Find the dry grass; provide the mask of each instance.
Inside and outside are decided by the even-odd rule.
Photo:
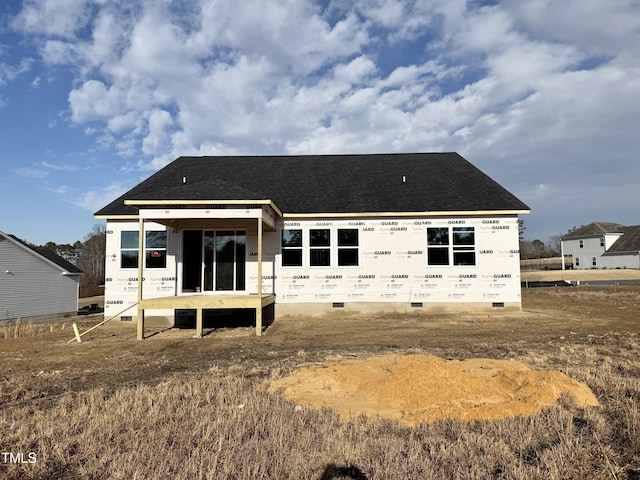
[[[0,338],[8,339],[15,338],[32,337],[45,330],[45,327],[41,325],[37,325],[30,321],[23,321],[19,318],[19,319],[3,321],[0,325]]]
[[[51,333],[55,331],[63,331],[67,326],[67,322],[50,322],[26,320],[19,318],[14,320],[7,320],[0,322],[0,339],[7,339],[28,338],[35,337],[44,333]]]
[[[66,478],[285,479],[361,478],[372,479],[462,479],[477,478],[532,479],[639,478],[640,464],[640,339],[635,335],[610,334],[578,348],[563,347],[549,353],[530,353],[518,359],[540,368],[557,368],[590,385],[603,407],[580,410],[566,397],[556,406],[535,417],[471,423],[444,421],[411,429],[390,421],[368,421],[363,417],[343,423],[333,411],[295,410],[295,405],[265,391],[270,379],[287,374],[306,354],[299,351],[290,362],[278,362],[249,369],[241,365],[212,368],[208,373],[174,375],[158,385],[139,385],[108,391],[100,387],[76,393],[65,393],[48,407],[36,408],[31,405],[3,409],[0,415],[0,438],[3,451],[37,453],[36,464],[0,466],[3,478]]]
[[[640,287],[593,288],[532,289],[524,293],[527,312],[516,317],[495,314],[493,318],[392,316],[368,319],[276,322],[264,337],[212,335],[201,340],[179,337],[135,342],[135,330],[124,326],[99,329],[86,343],[66,345],[73,333],[57,329],[28,333],[27,325],[0,327],[0,452],[36,453],[35,464],[4,464],[0,455],[0,479],[156,479],[428,479],[640,479],[640,339],[637,326]],[[412,429],[393,421],[369,421],[364,417],[342,422],[335,412],[303,409],[266,390],[272,379],[286,376],[299,366],[347,358],[358,358],[387,353],[429,353],[457,359],[480,356],[515,359],[535,368],[558,370],[590,386],[602,405],[598,408],[580,409],[566,396],[555,406],[534,417],[478,422],[441,421]],[[382,327],[371,329],[371,321]]]
[[[636,269],[585,269],[583,270],[522,270],[521,275],[522,281],[555,281],[563,279],[573,281],[587,282],[601,280],[636,280],[640,279],[640,270]]]

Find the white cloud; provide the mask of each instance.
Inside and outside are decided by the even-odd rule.
[[[45,161],[38,162],[38,164],[44,168],[55,171],[70,172],[78,170],[76,164],[69,164],[53,163]]]
[[[640,17],[638,13],[638,2],[634,0],[611,0],[604,2],[597,0],[568,0],[560,2],[552,0],[529,0],[525,2],[517,0],[504,0],[501,7],[508,11],[518,19],[518,23],[535,40],[542,40],[575,45],[594,55],[617,56],[629,54],[638,59],[637,39],[640,26]]]
[[[503,1],[490,7],[463,0],[399,1],[389,0],[346,2],[335,0],[323,5],[309,0],[215,0],[192,0],[188,2],[104,0],[90,3],[79,0],[28,0],[13,25],[36,39],[46,65],[68,68],[75,76],[68,98],[71,121],[95,137],[97,148],[122,155],[128,168],[156,169],[179,155],[367,152],[457,150],[508,186],[515,185],[535,202],[542,201],[540,184],[548,196],[562,191],[562,185],[571,185],[570,198],[588,200],[577,179],[594,186],[598,176],[609,171],[619,176],[609,178],[609,197],[623,201],[615,180],[627,181],[637,162],[639,113],[633,100],[640,97],[640,8],[635,0]],[[15,78],[19,69],[0,64],[0,85]],[[99,194],[91,193],[82,202],[89,203]],[[638,207],[638,199],[623,200]]]
[[[87,80],[80,88],[72,90],[69,95],[69,101],[72,112],[72,120],[78,123],[82,123],[93,120],[99,119],[108,120],[108,118],[119,113],[119,100],[115,98],[115,88],[108,89],[104,83],[98,80]]]
[[[74,38],[77,31],[85,26],[89,17],[89,6],[87,0],[26,0],[22,10],[13,22],[15,28],[31,34],[41,34],[66,38]]]
[[[105,187],[100,189],[96,189],[88,191],[80,195],[77,199],[72,201],[73,204],[92,213],[97,211],[117,198],[131,188],[117,182],[112,182]]]
[[[29,58],[24,58],[16,65],[12,65],[0,62],[0,87],[10,82],[15,80],[19,77],[25,73],[29,71],[33,64],[33,60]]]
[[[33,166],[31,167],[23,167],[15,169],[14,168],[14,172],[18,175],[22,177],[38,179],[46,178],[49,174],[49,172],[41,168]]]
[[[150,113],[148,121],[148,135],[143,139],[142,146],[143,153],[156,156],[165,153],[170,146],[170,137],[167,133],[173,124],[173,120],[169,112],[162,110],[155,110]]]

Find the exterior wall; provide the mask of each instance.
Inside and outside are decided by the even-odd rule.
[[[605,251],[605,246],[601,246],[601,240],[603,236],[589,237],[579,239],[563,240],[563,251],[565,255],[572,255],[573,259],[573,269],[583,269],[602,268],[601,260],[601,256]],[[596,260],[596,265],[592,264],[594,256]],[[582,241],[582,247],[579,246]]]
[[[623,235],[621,234],[606,234],[604,235],[605,241],[605,249],[607,250]]]
[[[281,228],[302,229],[304,240],[309,238],[309,229],[329,228],[333,239],[340,228],[357,228],[360,236],[358,266],[337,266],[337,245],[332,244],[331,267],[309,267],[310,246],[303,244],[303,267],[282,267],[282,247],[276,257],[276,277],[277,309],[283,312],[282,306],[288,304],[335,303],[354,304],[377,303],[398,304],[410,307],[412,303],[421,303],[425,306],[473,304],[491,307],[494,303],[515,304],[519,309],[521,300],[517,216],[496,218],[420,218],[325,220],[288,220],[281,223]],[[461,266],[429,266],[427,260],[427,228],[451,228],[460,226],[473,227],[475,234],[475,265]],[[353,308],[365,308],[361,305]]]
[[[496,306],[521,309],[521,301],[517,215],[499,217],[411,218],[291,219],[278,222],[275,228],[263,228],[263,245],[262,292],[276,294],[276,312],[281,313],[324,311],[339,302],[347,310],[379,310],[416,311],[420,308],[454,309],[490,309]],[[109,221],[107,225],[105,315],[137,317],[137,268],[121,269],[121,231],[138,229],[138,221]],[[475,265],[453,266],[429,266],[427,259],[427,228],[473,227],[475,240],[470,248],[475,256]],[[177,295],[182,284],[182,232],[149,222],[145,224],[145,231],[167,230],[167,266],[163,269],[144,269],[143,298]],[[257,293],[257,225],[255,220],[210,220],[206,223],[194,220],[186,229],[243,229],[247,234],[246,293]],[[329,267],[310,266],[309,232],[313,229],[329,229],[331,238]],[[354,229],[358,231],[357,266],[338,266],[337,229]],[[282,229],[302,230],[302,266],[283,266]],[[172,321],[174,311],[156,311],[144,319]]]
[[[640,257],[636,254],[605,254],[605,249],[609,249],[621,235],[617,234],[608,234],[601,236],[587,237],[580,239],[563,240],[563,251],[565,255],[573,255],[573,269],[609,269],[632,268],[640,268]],[[604,246],[601,245],[603,237],[604,239]],[[595,256],[595,266],[593,260]],[[582,247],[579,246],[582,241]]]
[[[640,255],[636,254],[612,254],[604,255],[600,260],[601,268],[614,269],[640,269]]]
[[[32,251],[0,236],[0,320],[61,314],[76,312],[78,307],[79,275],[63,275],[63,271]]]
[[[123,231],[138,231],[139,226],[137,221],[107,221],[106,232],[105,299],[105,319],[117,315],[124,318],[137,316],[138,286],[138,268],[121,268],[122,256],[122,249],[121,240]],[[152,298],[164,296],[172,296],[176,294],[176,262],[180,248],[180,239],[178,230],[168,229],[163,225],[147,222],[145,226],[145,231],[167,231],[167,245],[166,268],[158,269],[146,269],[143,273],[143,290],[145,298]],[[160,317],[173,315],[172,311],[153,312]]]

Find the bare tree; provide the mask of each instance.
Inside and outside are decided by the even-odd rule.
[[[531,243],[535,257],[536,258],[542,258],[547,256],[545,250],[545,243],[538,239],[534,239]]]
[[[550,237],[547,247],[549,251],[550,256],[556,257],[561,255],[561,238],[564,234],[557,234]]]
[[[98,286],[104,284],[105,271],[104,273],[105,260],[106,227],[102,224],[96,224],[93,228],[92,232],[86,236],[80,250],[78,262],[78,267],[85,271],[81,279],[81,286]]]

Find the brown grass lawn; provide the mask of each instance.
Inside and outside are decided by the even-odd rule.
[[[522,281],[552,281],[565,280],[574,282],[579,281],[583,284],[592,281],[604,280],[609,281],[632,280],[636,280],[640,279],[640,271],[636,269],[588,269],[583,270],[541,270],[521,271],[521,277]]]
[[[249,328],[216,330],[201,339],[190,338],[191,331],[161,332],[142,342],[135,341],[135,328],[111,322],[86,335],[82,344],[66,344],[73,336],[69,322],[80,322],[81,331],[101,320],[102,316],[59,319],[49,323],[0,326],[0,478],[231,479],[457,479],[482,478],[529,479],[640,479],[640,344],[639,327],[640,286],[626,286],[532,289],[523,291],[524,312],[515,314],[497,311],[492,314],[346,316],[338,314],[320,319],[295,317],[277,319],[260,338]],[[480,357],[517,360],[537,369],[555,369],[589,385],[602,407],[579,409],[568,396],[553,407],[534,417],[468,423],[450,420],[410,428],[393,421],[370,421],[364,417],[343,421],[331,410],[298,409],[280,395],[267,393],[269,383],[305,365],[348,358],[363,358],[386,353],[426,353],[453,359]]]

